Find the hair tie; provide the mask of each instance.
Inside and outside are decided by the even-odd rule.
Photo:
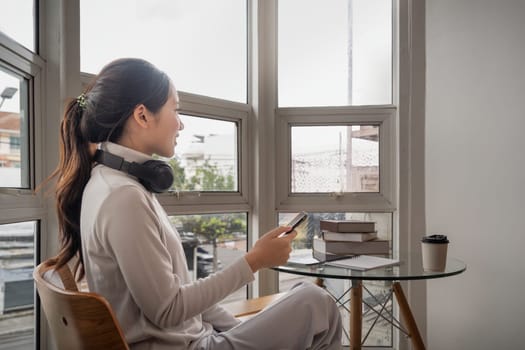
[[[83,93],[76,98],[77,103],[81,110],[85,110],[87,106],[87,104],[86,95]]]

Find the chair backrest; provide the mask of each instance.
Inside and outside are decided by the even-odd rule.
[[[117,320],[107,300],[95,293],[79,292],[72,274],[68,266],[55,271],[53,263],[54,259],[50,259],[37,266],[33,274],[43,310],[45,314],[58,350],[83,349],[120,349],[129,349]],[[59,288],[48,280],[50,269],[57,272],[65,289]]]

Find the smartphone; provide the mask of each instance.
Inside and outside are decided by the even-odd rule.
[[[285,235],[291,232],[307,218],[307,214],[305,212],[301,212],[295,216],[287,225],[293,227],[288,231],[287,231],[284,233]]]

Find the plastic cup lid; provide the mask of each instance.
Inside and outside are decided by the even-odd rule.
[[[449,241],[446,235],[436,234],[432,234],[434,235],[424,236],[421,240],[422,242],[427,243],[449,243]]]

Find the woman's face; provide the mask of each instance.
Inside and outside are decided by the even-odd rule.
[[[152,142],[152,153],[168,158],[173,156],[177,138],[180,130],[184,127],[178,115],[179,101],[177,92],[172,85],[169,96],[166,102],[158,112],[154,114],[155,124],[152,130],[151,138]]]

